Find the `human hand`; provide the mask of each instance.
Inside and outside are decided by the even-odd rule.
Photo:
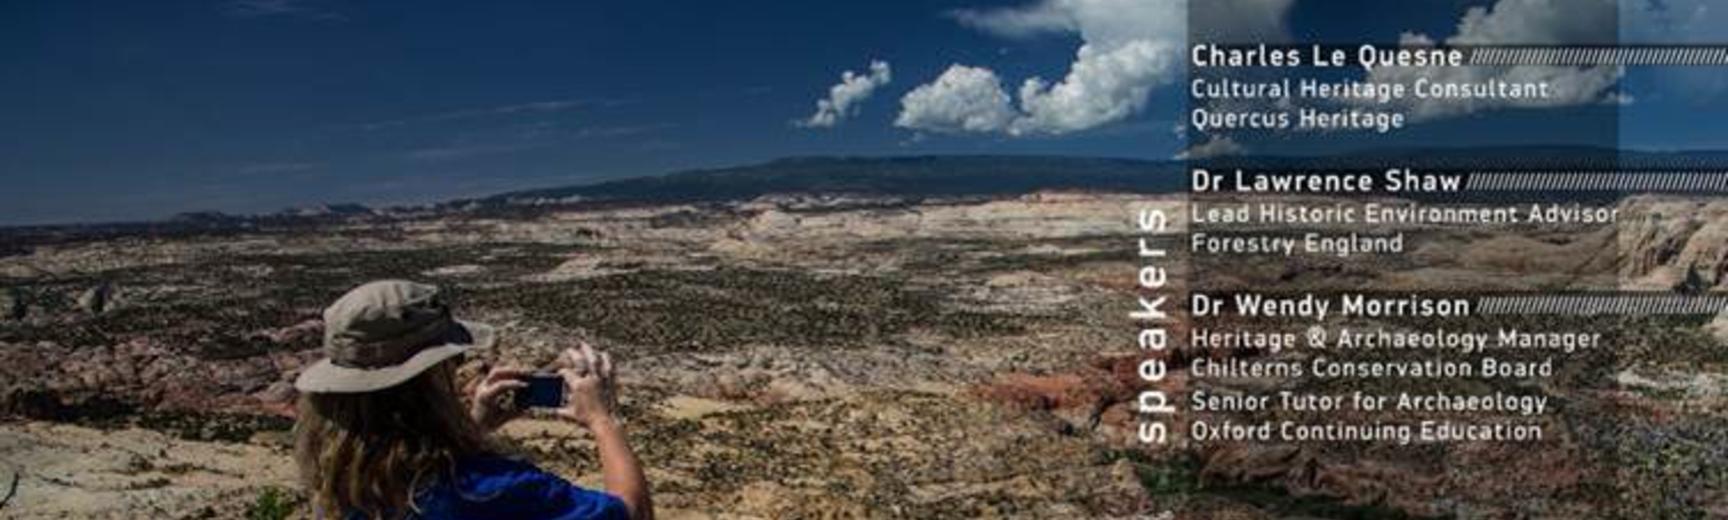
[[[578,348],[566,349],[558,361],[559,373],[565,381],[567,393],[565,406],[555,411],[559,416],[578,423],[590,429],[601,423],[613,420],[615,412],[615,385],[613,377],[613,367],[608,354],[597,350],[583,341]]]
[[[527,384],[523,379],[532,374],[532,370],[516,367],[492,369],[475,387],[469,412],[476,422],[489,432],[522,415],[524,410],[517,408],[509,398],[511,391],[526,388]]]

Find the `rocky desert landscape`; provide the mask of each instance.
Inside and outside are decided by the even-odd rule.
[[[366,212],[216,231],[34,236],[10,245],[0,263],[0,413],[0,515],[9,518],[297,518],[305,514],[288,455],[295,375],[319,356],[321,306],[353,285],[382,277],[434,282],[454,291],[460,314],[501,328],[501,344],[470,361],[470,374],[499,363],[539,364],[581,338],[608,348],[620,362],[624,415],[666,518],[1151,518],[1169,509],[1182,518],[1685,518],[1728,515],[1727,357],[1708,317],[1613,318],[1613,349],[1570,358],[1563,375],[1529,388],[1561,403],[1549,420],[1557,437],[1538,445],[1461,444],[1411,447],[1177,444],[1151,450],[1132,442],[1134,391],[1134,211],[1148,206],[1184,213],[1183,196],[1044,189],[1021,195],[939,197],[762,195],[726,202],[635,204],[546,203],[511,211],[443,211],[411,216]],[[1194,279],[1221,287],[1261,284],[1510,291],[1610,285],[1656,290],[1720,291],[1728,287],[1728,205],[1710,199],[1640,196],[1620,201],[1620,224],[1604,228],[1413,228],[1414,250],[1400,259],[1368,265],[1326,258],[1211,264]],[[579,483],[598,484],[597,464],[583,434],[565,423],[532,418],[509,425],[502,434],[531,458]],[[1169,389],[1275,390],[1279,382],[1191,381],[1175,376]],[[1185,350],[1169,355],[1179,365],[1199,357],[1247,354]]]
[[[2,512],[26,517],[243,516],[267,495],[297,505],[286,451],[296,370],[318,356],[321,306],[353,284],[386,276],[431,281],[454,290],[462,313],[501,328],[502,344],[472,363],[545,363],[559,349],[584,338],[609,348],[620,359],[625,413],[668,517],[1083,516],[1131,514],[1147,505],[1121,430],[1099,417],[1121,415],[1110,351],[1118,351],[1122,245],[1113,239],[1135,197],[1042,194],[1014,199],[923,204],[838,198],[767,198],[732,204],[547,211],[532,218],[357,219],[302,229],[42,244],[2,260],[13,314],[0,334],[0,372],[7,415],[0,454],[19,485]],[[577,480],[593,483],[597,468],[580,432],[555,421],[525,420],[504,433],[533,457]]]

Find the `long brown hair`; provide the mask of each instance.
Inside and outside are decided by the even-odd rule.
[[[296,427],[295,457],[302,483],[316,510],[329,517],[340,518],[352,513],[362,513],[368,518],[402,517],[416,511],[413,494],[440,478],[453,478],[455,465],[462,458],[492,451],[484,434],[457,397],[454,363],[447,360],[400,385],[368,393],[305,393],[300,399]]]

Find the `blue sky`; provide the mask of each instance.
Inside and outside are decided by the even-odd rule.
[[[322,202],[402,204],[796,156],[1007,153],[1169,158],[1186,146],[1175,129],[1183,116],[1180,68],[1155,57],[1182,47],[1185,18],[1176,0],[985,0],[661,2],[657,1],[506,2],[289,0],[113,1],[0,2],[0,115],[0,225],[155,218],[198,209],[251,214]],[[1411,30],[1442,38],[1455,31],[1466,8],[1536,0],[1400,2],[1395,10],[1378,1],[1229,0],[1265,17],[1230,16],[1227,20],[1291,38],[1390,41]],[[1623,143],[1645,148],[1728,148],[1728,121],[1671,122],[1723,105],[1721,73],[1633,71],[1625,79],[1637,100],[1622,115]],[[1089,77],[1072,74],[1082,44],[1128,59]],[[1434,122],[1406,141],[1483,134],[1463,119]],[[1707,42],[1725,25],[1714,13],[1664,35]],[[1514,113],[1529,125],[1504,133],[1523,137],[1561,126],[1535,110]],[[819,98],[841,103],[821,125],[810,125]],[[1023,80],[1046,79],[1029,103],[1020,91]],[[830,92],[846,70],[856,73],[851,90]],[[998,82],[1005,100],[981,103],[966,96],[993,93]],[[869,67],[878,59],[889,69],[876,76]],[[1664,0],[1665,8],[1703,0]]]
[[[666,1],[496,2],[183,1],[7,2],[0,6],[0,100],[4,193],[0,193],[0,224],[150,218],[191,210],[262,212],[317,202],[412,203],[507,190],[815,154],[1028,153],[1167,157],[1176,147],[1166,124],[1150,124],[1152,111],[1093,132],[1025,139],[986,135],[945,138],[893,127],[898,92],[956,62],[988,64],[1006,75],[1060,75],[1078,46],[1076,37],[1057,35],[1011,41],[962,27],[947,13],[979,3],[955,1],[869,2],[670,2]],[[872,59],[889,61],[900,78],[834,129],[796,127],[845,69],[865,70]]]

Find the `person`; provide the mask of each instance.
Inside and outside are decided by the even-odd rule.
[[[491,346],[496,335],[490,326],[455,319],[436,286],[387,279],[364,284],[343,295],[325,310],[324,359],[306,368],[294,382],[301,395],[295,428],[295,460],[316,517],[352,519],[448,519],[465,518],[560,519],[648,519],[653,517],[647,482],[616,415],[611,357],[585,343],[563,352],[555,365],[566,386],[566,403],[554,414],[588,429],[597,445],[605,492],[584,489],[508,454],[489,437],[492,431],[524,413],[507,397],[527,385],[522,379],[533,372],[518,367],[491,370],[473,387],[471,404],[462,404],[455,369],[466,352]]]

